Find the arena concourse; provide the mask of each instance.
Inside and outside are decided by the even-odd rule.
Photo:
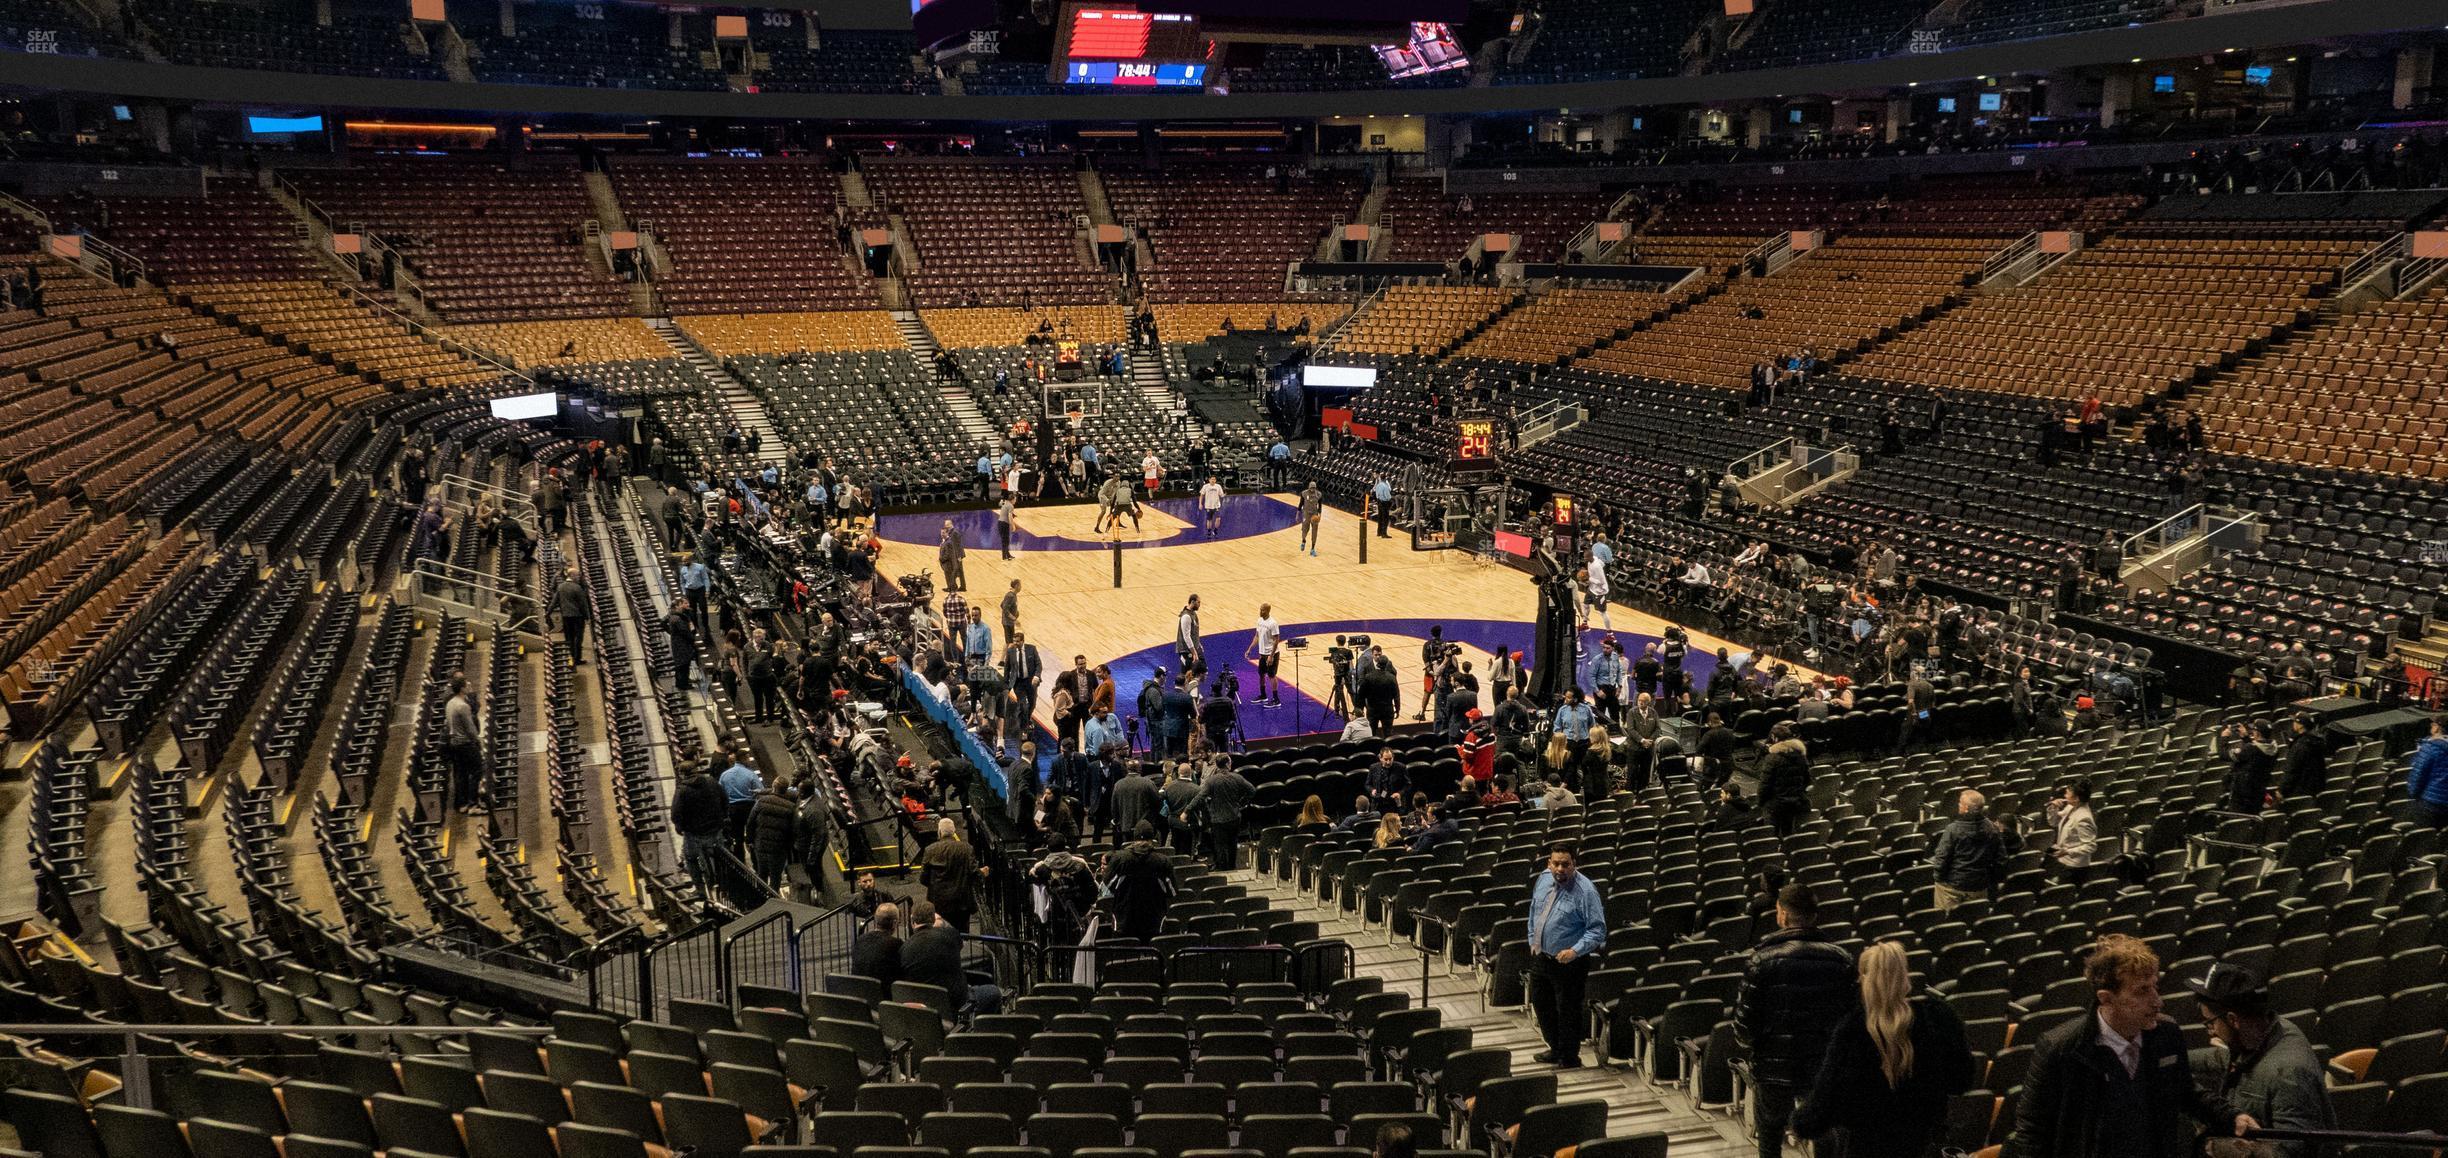
[[[69,1158],[2037,1158],[2310,1157],[2448,1153],[2448,621],[2448,175],[2438,6],[2412,0],[1427,0],[699,5],[543,0],[0,0],[0,843],[29,857],[0,880],[0,1154]]]

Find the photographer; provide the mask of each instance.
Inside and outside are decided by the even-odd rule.
[[[1231,674],[1227,674],[1213,682],[1210,694],[1199,709],[1199,718],[1209,750],[1219,752],[1229,750],[1232,738],[1239,728]]]
[[[2096,822],[2090,804],[2092,786],[2089,778],[2079,778],[2061,787],[2046,807],[2046,815],[2055,835],[2048,854],[2066,881],[2079,885],[2087,879],[2096,857],[2098,843]]]

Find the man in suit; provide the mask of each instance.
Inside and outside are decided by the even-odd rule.
[[[1053,685],[1057,693],[1055,727],[1058,738],[1076,740],[1082,723],[1090,714],[1090,702],[1097,683],[1096,676],[1086,663],[1085,655],[1074,655],[1074,667],[1056,675]]]
[[[942,522],[939,550],[939,563],[943,572],[943,587],[946,592],[961,592],[966,590],[964,573],[965,545],[962,535],[949,518]]]
[[[1157,785],[1144,774],[1140,765],[1133,764],[1117,782],[1109,795],[1109,812],[1114,831],[1127,835],[1134,833],[1142,822],[1158,818],[1161,807],[1161,799]],[[1097,822],[1100,833],[1104,830],[1105,817],[1100,817]]]
[[[1013,695],[1012,718],[1015,725],[1025,725],[1033,716],[1042,674],[1042,660],[1037,649],[1026,641],[1024,633],[1010,632],[1008,645],[1002,660],[1002,672],[1006,686]]]
[[[2084,973],[2095,990],[2096,1014],[2064,1024],[2044,1035],[2037,1044],[2012,1133],[2004,1145],[2003,1158],[2181,1158],[2194,1152],[2196,1122],[2216,1136],[2241,1136],[2259,1125],[2250,1115],[2239,1113],[2222,1097],[2205,1093],[2194,1083],[2182,1029],[2161,1014],[2158,958],[2141,940],[2123,934],[2102,937],[2085,962]]]
[[[1250,783],[1227,764],[1219,764],[1202,782],[1187,808],[1203,821],[1209,845],[1210,864],[1227,873],[1234,868],[1243,813],[1254,794]]]

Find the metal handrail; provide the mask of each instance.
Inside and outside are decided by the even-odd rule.
[[[2157,554],[2196,534],[2209,535],[2231,526],[2256,522],[2258,516],[2250,511],[2204,503],[2187,507],[2125,538],[2119,545],[2126,559],[2138,561]]]
[[[1985,261],[1980,278],[1983,284],[1996,279],[2037,250],[2040,237],[2039,231],[2033,231],[2002,249]]]
[[[1775,234],[1744,255],[1738,264],[1740,268],[1748,268],[1756,259],[1764,273],[1768,271],[1768,266],[1775,255],[1792,247],[1791,231]]]
[[[2337,285],[2341,289],[2348,288],[2371,276],[2384,264],[2410,254],[2412,237],[2410,233],[2399,232],[2349,261],[2341,269]]]
[[[1767,446],[1731,463],[1726,469],[1738,479],[1747,479],[1786,461],[1796,440],[1789,436]]]
[[[480,346],[461,338],[452,336],[406,315],[366,293],[359,287],[342,283],[335,283],[359,305],[382,315],[415,336],[441,345],[447,342],[456,346],[460,356],[486,365],[497,371],[530,387],[536,385],[535,379],[505,359]]]
[[[4,192],[0,192],[0,207],[4,207],[22,216],[28,217],[39,226],[42,233],[49,234],[55,231],[48,215],[31,204]]]

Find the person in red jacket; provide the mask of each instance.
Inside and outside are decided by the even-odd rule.
[[[1464,773],[1473,783],[1473,794],[1484,795],[1494,772],[1496,748],[1493,735],[1483,718],[1483,714],[1477,707],[1466,711],[1467,731],[1458,745],[1458,754]]]

